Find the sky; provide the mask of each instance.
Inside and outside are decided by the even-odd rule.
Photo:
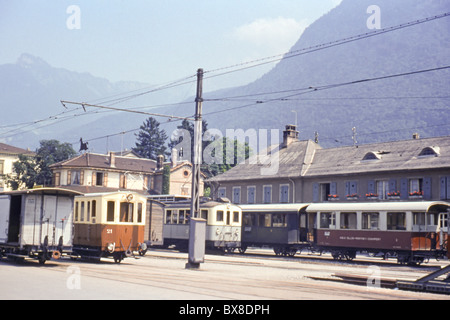
[[[23,52],[39,57],[53,66],[79,72],[88,72],[95,76],[105,78],[112,82],[121,81],[136,81],[154,85],[163,84],[195,74],[198,68],[210,70],[287,52],[297,41],[306,27],[338,5],[343,0],[169,0],[165,1],[143,0],[126,1],[122,0],[47,0],[43,1],[23,0],[0,0],[0,64],[14,63]],[[223,77],[210,84],[209,90],[245,84],[259,77],[273,66],[265,66],[227,77]]]

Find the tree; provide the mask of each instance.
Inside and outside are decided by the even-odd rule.
[[[69,159],[73,157],[77,154],[70,143],[61,143],[56,140],[42,140],[39,147],[36,152],[36,158],[37,164],[39,168],[38,173],[36,177],[36,184],[47,185],[51,184],[52,178],[52,174],[51,170],[49,166],[55,163]]]
[[[23,186],[24,184],[26,188],[33,188],[35,183],[37,173],[36,169],[36,163],[34,158],[26,155],[19,154],[19,160],[13,163],[13,171],[15,172],[15,176],[8,175],[7,179],[7,183],[10,185],[13,190],[17,190]]]
[[[156,160],[158,155],[168,155],[165,144],[168,138],[166,133],[163,129],[159,129],[160,123],[152,117],[150,117],[141,125],[139,133],[136,135],[137,137],[136,147],[132,148],[133,151],[137,153],[141,156],[145,158]]]
[[[56,140],[42,140],[34,158],[23,155],[19,155],[19,160],[13,164],[13,168],[16,175],[14,176],[9,176],[8,182],[12,189],[17,190],[23,185],[27,188],[33,188],[35,184],[42,185],[47,185],[51,184],[52,178],[52,173],[49,166],[54,163],[66,160],[77,154],[69,143],[60,143]]]
[[[180,145],[183,145],[183,141],[184,137],[183,135],[184,131],[188,134],[188,138],[190,143],[190,150],[176,150],[179,152],[183,151],[180,159],[188,160],[188,161],[192,162],[192,159],[194,147],[194,124],[188,120],[184,119],[174,132],[169,142],[168,147],[170,151]],[[208,124],[207,124],[206,120],[202,120],[202,131],[203,135],[208,129],[207,128]],[[205,148],[211,141],[202,141],[202,153]]]

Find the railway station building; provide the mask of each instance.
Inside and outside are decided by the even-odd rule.
[[[10,191],[11,189],[7,182],[9,176],[15,176],[16,174],[13,169],[13,163],[19,160],[19,155],[25,155],[30,157],[34,157],[35,153],[29,150],[24,149],[9,145],[4,143],[0,143],[0,191]]]
[[[264,164],[247,161],[222,174],[207,180],[213,197],[225,197],[237,204],[291,203],[371,201],[406,201],[439,200],[450,201],[450,136],[430,138],[421,138],[416,134],[408,140],[331,148],[323,148],[317,143],[311,140],[300,141],[295,126],[289,125],[283,133],[283,142],[275,149],[278,154],[278,171],[271,175],[261,175],[261,168]]]
[[[167,162],[161,157],[156,160],[142,158],[132,152],[121,153],[109,152],[109,154],[99,154],[87,152],[73,158],[54,164],[50,166],[53,174],[52,186],[73,190],[87,194],[91,193],[108,192],[122,190],[136,191],[145,194],[159,194],[163,193],[163,187],[164,179],[169,179],[169,194],[190,196],[191,192],[192,163],[185,161],[177,161],[174,155],[171,161]],[[167,174],[164,174],[164,167],[169,169]],[[203,192],[203,181],[201,181],[201,195]]]

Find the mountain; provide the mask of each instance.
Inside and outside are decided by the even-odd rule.
[[[435,19],[393,30],[370,37],[358,36],[373,32],[367,28],[367,21],[372,15],[366,11],[374,2],[370,0],[343,0],[341,4],[310,25],[291,49],[292,54],[288,54],[262,77],[248,85],[204,93],[203,117],[208,123],[208,128],[217,128],[225,135],[226,129],[284,129],[284,125],[297,123],[301,139],[314,139],[316,131],[323,147],[349,145],[354,142],[352,128],[356,128],[357,143],[366,143],[407,139],[417,132],[423,137],[450,135],[450,113],[448,89],[450,85],[450,69],[393,77],[389,76],[450,65],[450,17]],[[61,105],[60,100],[98,103],[121,93],[151,87],[147,84],[131,82],[114,83],[87,73],[79,73],[53,67],[41,59],[24,53],[15,64],[0,65],[0,106],[3,111],[0,121],[0,141],[25,148],[36,148],[40,139],[57,139],[63,142],[72,142],[77,151],[80,137],[89,141],[90,151],[101,152],[133,147],[135,140],[134,132],[105,137],[139,127],[147,116],[105,111],[78,116]],[[450,2],[446,0],[378,0],[382,29],[439,15],[450,11]],[[185,101],[185,96],[175,88],[169,94],[164,90],[158,95],[132,100],[132,106],[166,104],[170,95],[170,102]],[[152,110],[152,112],[187,116],[194,114],[194,97],[187,100],[193,104]],[[169,136],[179,122],[173,121],[163,125]],[[42,121],[30,127],[30,122],[46,119],[57,114],[59,120],[50,122]],[[9,125],[21,123],[20,131],[13,131]],[[204,91],[208,90],[208,78],[204,77]],[[358,81],[379,78],[375,81]],[[244,69],[233,74],[238,76]]]
[[[367,20],[372,16],[366,12],[373,0],[343,0],[341,4],[308,27],[290,52],[304,53],[306,48],[321,49],[295,56],[286,55],[272,70],[256,81],[245,86],[206,95],[207,100],[221,99],[225,101],[206,101],[203,107],[204,115],[211,127],[216,127],[222,130],[226,128],[264,128],[283,129],[286,124],[294,124],[297,120],[301,139],[313,139],[317,130],[320,144],[324,147],[353,144],[352,128],[356,126],[356,140],[361,143],[407,139],[416,131],[424,137],[450,135],[450,112],[448,90],[450,86],[450,69],[347,85],[332,86],[359,80],[376,78],[450,65],[450,17],[433,20],[375,36],[323,48],[322,44],[327,44],[372,32],[367,26]],[[443,0],[428,0],[424,1],[410,0],[381,0],[376,2],[380,9],[381,29],[439,15],[450,11],[450,2]],[[307,90],[287,91],[302,88],[316,88],[329,85],[327,90]],[[234,101],[225,97],[241,97]]]

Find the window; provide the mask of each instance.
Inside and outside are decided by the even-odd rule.
[[[409,182],[409,195],[412,196],[419,196],[423,195],[423,179],[415,178],[417,179],[410,179]]]
[[[355,229],[357,228],[356,221],[356,212],[342,212],[340,215],[340,228],[343,229]]]
[[[440,153],[440,148],[438,147],[426,147],[420,152],[419,156],[433,156],[437,157]]]
[[[238,204],[240,203],[240,194],[241,188],[239,187],[233,187],[233,194],[232,198],[233,197],[232,201],[233,203]]]
[[[239,212],[237,211],[233,211],[233,222],[235,223],[239,223]]]
[[[362,160],[364,161],[367,160],[380,160],[380,156],[379,153],[375,152],[368,152],[363,158]]]
[[[267,185],[263,187],[264,193],[264,203],[271,203],[272,201],[272,187],[271,185]]]
[[[322,212],[320,215],[320,228],[334,228],[335,226],[335,213],[333,212]]]
[[[172,222],[172,210],[166,210],[166,224],[171,224]]]
[[[329,195],[333,194],[331,191],[331,184],[329,183],[323,183],[321,184],[320,185],[320,201],[327,201]]]
[[[389,192],[389,181],[378,181],[376,182],[377,190],[377,194],[379,199],[387,199],[387,196]]]
[[[406,230],[406,213],[404,212],[388,212],[387,215],[387,230]]]
[[[143,205],[142,203],[138,203],[137,216],[137,222],[140,223],[142,222],[142,213]]]
[[[114,222],[115,218],[115,202],[113,201],[108,201],[107,204],[107,221],[110,222]]]
[[[133,217],[134,203],[122,202],[120,204],[120,222],[133,222]]]
[[[91,201],[88,201],[87,204],[87,210],[86,221],[88,222],[90,221],[91,209]]]
[[[96,186],[101,186],[103,185],[103,181],[104,177],[103,172],[96,172],[95,175],[96,176],[95,183]]]
[[[185,224],[186,213],[185,210],[179,210],[178,213],[178,222],[176,223],[181,224]]]
[[[95,218],[96,216],[96,200],[93,200],[92,203],[92,210],[91,214],[92,218]]]
[[[82,185],[83,183],[83,179],[84,171],[77,170],[67,171],[67,177],[68,185]]]
[[[219,198],[223,198],[226,197],[226,187],[222,187],[218,189],[218,196]]]
[[[80,204],[80,221],[84,221],[84,217],[85,203],[83,200]]]
[[[288,203],[289,201],[289,185],[280,185],[280,203]]]
[[[4,160],[0,160],[0,175],[3,175],[4,173]]]
[[[362,216],[362,229],[367,230],[378,230],[379,228],[379,213],[377,212],[371,212],[369,213],[363,213]]]
[[[441,200],[445,200],[450,199],[450,176],[445,176],[440,178],[440,198]]]
[[[426,223],[426,219],[425,212],[413,212],[413,226],[424,227],[425,227]]]
[[[243,215],[243,225],[246,226],[257,226],[257,216],[258,215],[254,214],[247,213]]]
[[[56,174],[55,172],[52,178],[52,185],[56,186],[60,186],[61,184],[61,180],[60,178],[61,174],[60,172],[56,172]]]
[[[208,210],[204,209],[202,209],[201,212],[201,218],[207,220],[208,220]]]
[[[282,214],[278,213],[276,214],[272,214],[272,226],[275,227],[287,227],[286,216],[286,214]]]
[[[75,208],[74,221],[78,221],[79,217],[79,202],[75,202]]]
[[[119,188],[123,188],[126,189],[127,187],[127,178],[125,174],[121,173],[120,175],[119,182]],[[102,178],[103,180],[103,177]],[[98,179],[97,180],[98,182]]]
[[[247,187],[247,203],[250,204],[254,204],[255,202],[256,187],[254,186],[249,186],[251,187]]]
[[[216,214],[216,221],[219,222],[223,222],[224,220],[224,211],[220,210],[218,210]]]

